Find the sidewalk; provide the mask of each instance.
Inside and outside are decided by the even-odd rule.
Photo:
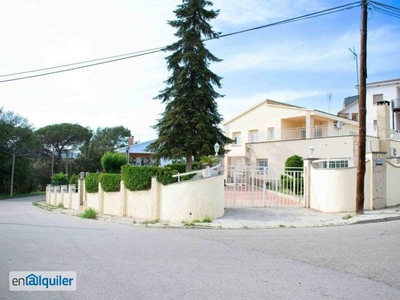
[[[400,220],[400,206],[370,211],[365,211],[363,215],[357,215],[354,213],[325,213],[306,208],[292,207],[273,207],[251,208],[226,208],[224,216],[209,222],[203,222],[196,220],[188,220],[185,222],[171,222],[163,220],[141,220],[125,217],[121,217],[105,215],[99,215],[97,220],[102,221],[129,224],[136,226],[156,227],[165,228],[199,228],[232,229],[293,228],[306,227],[317,227],[336,226],[380,222],[396,220]],[[60,213],[78,216],[82,211],[78,211],[51,207],[51,210]],[[46,209],[50,207],[43,201],[37,203],[39,207]]]

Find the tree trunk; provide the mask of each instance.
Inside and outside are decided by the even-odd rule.
[[[186,172],[190,172],[188,171],[192,170],[192,154],[187,154],[186,159]]]

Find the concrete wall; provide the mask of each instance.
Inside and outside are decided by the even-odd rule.
[[[400,167],[399,165],[395,165],[391,163],[387,163],[386,168],[387,176],[386,180],[387,184],[386,197],[386,206],[390,207],[391,206],[399,205],[400,203],[400,199],[399,190],[398,186],[400,182]]]
[[[310,208],[325,212],[355,212],[357,168],[329,169],[318,169],[307,163],[306,170],[309,170],[309,177],[306,173],[306,181],[308,177],[310,182],[305,182],[306,187],[310,189],[306,197]],[[400,181],[400,165],[395,165],[385,158],[385,154],[381,152],[367,154],[366,171],[364,179],[364,210],[370,210],[400,205],[400,190],[395,188]],[[380,159],[382,164],[378,163]]]
[[[216,199],[224,199],[224,187],[223,176],[218,176],[216,177],[209,177],[202,180],[195,180],[191,182],[191,185],[188,185],[183,182],[177,184],[162,186],[160,192],[161,212],[160,210],[161,219],[165,220],[169,220],[173,219],[178,220],[188,220],[186,221],[200,220],[206,217],[213,219],[223,216],[224,212],[224,201],[216,201]],[[176,198],[178,194],[180,198]]]
[[[46,188],[46,203],[55,206],[57,206],[62,203],[65,208],[78,209],[80,208],[80,196],[78,191],[75,187],[75,185],[63,186],[54,186],[48,185]]]
[[[316,169],[311,166],[310,181],[310,208],[325,212],[338,212],[355,211],[355,204],[356,186],[355,184],[356,168],[340,169]]]
[[[258,143],[248,144],[248,155],[251,166],[256,166],[257,159],[268,159],[268,168],[274,170],[280,170],[284,169],[285,162],[287,158],[293,155],[298,155],[304,158],[310,157],[310,147],[311,145],[314,149],[313,157],[327,157],[336,158],[355,157],[354,136],[346,136],[342,137],[322,138],[310,140],[302,140],[282,141]]]
[[[83,193],[83,209],[92,208],[103,214],[118,216],[125,216],[137,219],[150,220],[177,221],[188,221],[199,220],[209,217],[213,219],[223,216],[224,212],[224,179],[223,175],[219,175],[206,178],[181,182],[164,186],[157,182],[155,178],[152,179],[151,189],[144,191],[130,191],[125,188],[122,181],[120,192],[112,192],[108,193],[103,191],[99,183],[99,193]],[[53,187],[48,187],[46,191],[46,203],[54,205],[62,202],[66,208],[80,210],[80,206],[79,191],[72,193],[72,189],[69,190]]]

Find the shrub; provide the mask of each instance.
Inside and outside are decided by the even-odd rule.
[[[98,192],[99,176],[101,174],[95,173],[89,173],[86,175],[85,182],[85,186],[86,192],[91,193],[96,193]]]
[[[102,188],[105,192],[116,192],[120,191],[121,174],[100,174],[99,176],[99,180],[101,184]]]
[[[285,162],[285,170],[288,170],[292,168],[303,168],[303,158],[297,155],[293,155],[293,156],[288,157]]]
[[[211,156],[204,156],[200,158],[200,163],[203,168],[206,168],[208,166],[210,167],[218,165],[220,163],[220,159],[217,157],[213,156],[209,155]]]
[[[73,184],[77,185],[78,183],[78,181],[80,177],[78,174],[75,174],[71,175],[71,176],[69,180],[69,184]]]
[[[158,182],[159,182],[164,185],[165,185],[177,182],[177,178],[171,177],[174,175],[179,173],[175,170],[171,169],[167,167],[163,167],[165,168],[158,168],[156,176]],[[187,175],[187,179],[189,179],[193,177],[192,175]]]
[[[52,179],[52,184],[61,185],[67,185],[68,183],[68,176],[65,174],[61,172],[62,173],[57,173],[53,174]]]
[[[288,188],[289,190],[298,194],[302,194],[304,189],[304,180],[300,172],[295,172],[300,170],[300,168],[303,168],[303,158],[297,155],[294,155],[287,158],[285,162],[285,172],[286,174],[281,176],[281,183],[284,188]]]
[[[118,153],[107,152],[102,156],[101,160],[101,164],[103,168],[106,173],[119,173],[121,172],[121,168],[122,166],[127,164],[127,159],[125,155]]]
[[[98,213],[97,211],[92,208],[89,208],[87,209],[81,214],[80,215],[81,218],[88,219],[97,219]]]
[[[173,178],[172,175],[179,173],[175,170],[172,170],[167,167],[163,168],[151,166],[136,166],[126,165],[122,167],[122,179],[126,188],[131,191],[143,190],[147,190],[151,188],[151,178],[156,177],[158,182],[164,185],[172,183],[177,182],[177,178]]]

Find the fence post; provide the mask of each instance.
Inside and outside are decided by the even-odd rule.
[[[266,180],[266,170],[267,170],[265,166],[263,169],[263,206],[266,207],[266,183],[267,185]]]

